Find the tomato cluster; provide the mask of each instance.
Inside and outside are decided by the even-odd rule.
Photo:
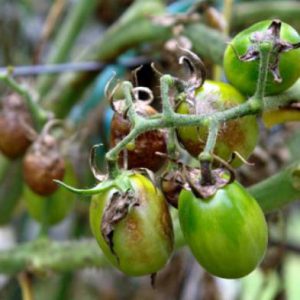
[[[114,155],[107,156],[110,173],[95,187],[88,190],[79,190],[63,184],[67,188],[77,193],[93,195],[90,207],[90,224],[92,232],[104,254],[113,265],[126,274],[136,276],[156,273],[167,263],[174,246],[174,236],[172,222],[167,201],[178,210],[179,222],[186,242],[200,265],[213,275],[226,278],[238,278],[247,275],[257,267],[263,258],[267,246],[268,232],[263,212],[256,201],[243,186],[235,180],[232,168],[240,166],[252,153],[257,143],[259,132],[256,116],[250,115],[257,112],[250,111],[246,117],[238,111],[235,117],[218,119],[219,125],[213,146],[208,152],[207,147],[214,116],[232,108],[238,108],[248,102],[243,94],[252,95],[256,92],[260,54],[260,44],[266,41],[274,46],[270,55],[266,93],[271,94],[281,92],[293,84],[300,74],[299,65],[289,66],[289,60],[299,60],[300,50],[296,49],[299,42],[299,37],[290,26],[274,21],[265,21],[255,25],[238,35],[227,48],[224,59],[225,74],[232,85],[205,79],[202,63],[196,55],[186,50],[181,62],[187,62],[191,71],[197,71],[186,81],[173,77],[172,101],[169,101],[169,112],[166,114],[166,102],[161,115],[155,109],[139,100],[132,87],[131,93],[126,94],[126,105],[121,105],[121,111],[115,111],[112,121],[110,146],[115,150],[136,125],[149,120],[164,120],[162,127],[154,126],[150,130],[138,131],[134,141],[129,142]],[[208,116],[206,124],[173,124],[169,119],[173,116],[186,120],[188,114],[194,117]],[[180,146],[199,161],[199,167],[192,166],[177,159],[176,147]],[[36,207],[32,212],[36,219],[40,218],[42,209],[36,204],[39,200],[30,196],[29,205]],[[56,156],[55,178],[61,179],[63,175],[63,163],[59,164]],[[50,215],[49,223],[56,222],[59,217]],[[43,186],[43,174],[35,181]],[[49,191],[43,188],[44,195],[54,192],[49,185]],[[135,97],[136,103],[129,106],[131,96]],[[62,211],[68,210],[68,206],[61,202]],[[27,161],[35,161],[30,156],[25,159],[25,171]],[[163,130],[173,126],[168,135]],[[31,181],[27,180],[28,185],[33,189]],[[28,153],[35,157],[40,153]],[[152,173],[160,170],[156,176]],[[126,167],[121,170],[118,165]],[[167,117],[163,119],[164,112]]]
[[[32,117],[25,104],[24,100],[19,94],[11,94],[2,99],[0,114],[0,150],[8,159],[15,160],[23,156],[22,161],[22,178],[18,178],[18,184],[22,185],[22,179],[24,179],[26,185],[23,192],[25,203],[29,213],[33,218],[39,222],[44,222],[50,225],[56,224],[64,218],[70,210],[74,201],[74,197],[69,197],[66,191],[58,186],[52,179],[65,180],[71,184],[75,184],[74,172],[70,163],[65,164],[65,160],[61,154],[57,140],[49,131],[58,122],[54,120],[49,121],[44,127],[42,131],[38,134],[35,129]],[[20,197],[20,193],[16,193],[16,197]],[[13,204],[18,200],[14,199]],[[13,207],[9,210],[12,212]]]

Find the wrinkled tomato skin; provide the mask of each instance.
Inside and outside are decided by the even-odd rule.
[[[224,56],[224,71],[229,82],[244,94],[251,97],[254,94],[258,78],[259,60],[248,62],[244,62],[239,60],[234,50],[234,48],[239,56],[244,55],[249,47],[251,46],[250,37],[254,32],[267,30],[272,21],[270,20],[266,20],[255,24],[236,35],[226,49]],[[296,49],[280,54],[279,69],[282,78],[282,82],[280,83],[275,82],[270,72],[267,79],[266,92],[267,95],[277,94],[284,91],[294,84],[300,75],[300,49]],[[280,34],[281,39],[290,43],[300,43],[300,38],[296,30],[286,23],[282,23]]]
[[[198,199],[191,191],[183,190],[180,195],[179,204],[179,217],[180,223],[185,239],[197,261],[210,273],[216,276],[224,278],[240,278],[250,273],[256,268],[263,258],[266,250],[268,237],[267,230],[267,225],[263,213],[255,199],[237,182],[233,182],[225,187],[218,190],[216,194],[206,199]]]
[[[29,129],[27,128],[32,128],[33,125],[31,117],[24,104],[22,99],[17,94],[12,94],[1,100],[3,101],[2,106],[2,110],[0,110],[0,151],[8,158],[13,160],[23,155],[32,142],[29,136]]]
[[[255,116],[246,116],[246,117],[235,119],[222,124],[220,128],[214,153],[225,160],[229,160],[234,151],[238,152],[243,158],[247,159],[254,149],[258,141],[259,131],[257,121]],[[224,110],[241,104],[245,102],[245,97],[229,84],[207,80],[202,87],[196,91],[195,106],[196,114],[201,115],[206,115],[215,112]],[[207,137],[208,131],[206,126],[200,127],[182,127],[177,129],[177,136],[179,141],[190,154],[196,157],[203,151]],[[190,105],[185,100],[177,107],[177,112],[181,114],[190,114]],[[237,156],[231,164],[235,167],[241,166],[242,162]]]
[[[116,225],[113,236],[113,250],[116,255],[113,254],[102,234],[100,229],[105,208],[108,204],[113,193],[117,191],[115,188],[111,188],[103,193],[93,196],[90,208],[90,224],[92,232],[104,254],[113,265],[124,273],[130,276],[140,276],[154,273],[160,270],[167,262],[172,252],[174,240],[172,223],[169,211],[167,205],[161,192],[145,177],[139,174],[134,174],[129,178],[140,201],[140,204],[131,208],[127,216]]]
[[[166,162],[166,158],[158,155],[157,156],[156,152],[167,153],[166,137],[163,131],[159,130],[153,130],[140,134],[135,140],[135,145],[134,149],[127,149],[128,158],[128,169],[143,168],[147,168],[155,172],[159,170]],[[119,113],[115,113],[112,120],[111,126],[110,147],[113,147],[127,135],[129,134],[131,126],[129,121],[120,114]],[[153,115],[157,113],[155,109],[148,105],[143,105],[140,109],[142,110],[141,114],[145,116],[145,117]],[[120,153],[119,163],[122,167],[124,164],[124,151]]]

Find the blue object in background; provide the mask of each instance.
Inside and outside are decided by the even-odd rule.
[[[105,67],[103,71],[99,74],[95,81],[94,87],[89,97],[80,104],[75,107],[71,112],[70,116],[71,120],[75,123],[83,121],[90,111],[94,109],[104,98],[105,87],[107,83],[114,75],[118,77],[122,77],[126,70],[122,65],[110,65]]]
[[[77,123],[84,120],[90,111],[100,104],[99,103],[105,99],[104,95],[105,87],[110,78],[115,74],[116,78],[121,77],[126,73],[126,69],[123,65],[127,58],[131,58],[135,56],[135,51],[131,50],[124,54],[119,57],[117,64],[107,66],[98,76],[95,81],[93,89],[89,97],[80,104],[73,109],[70,114],[70,119],[75,123]],[[187,12],[196,1],[194,0],[181,0],[175,2],[171,4],[167,7],[167,12],[172,14],[181,13]],[[110,130],[111,121],[113,114],[112,110],[108,105],[105,110],[103,120],[103,124],[99,125],[104,127],[104,130],[101,131],[109,134]],[[103,138],[107,143],[109,136],[101,137],[99,133],[96,143],[101,143]]]

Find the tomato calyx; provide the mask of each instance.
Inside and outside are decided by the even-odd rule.
[[[180,170],[169,170],[171,171],[167,171],[161,176],[161,180],[160,183],[161,189],[168,203],[173,206],[173,207],[178,208],[178,203],[179,195],[183,187],[185,182],[182,174]]]
[[[184,168],[184,175],[186,182],[185,189],[191,190],[197,197],[201,199],[205,199],[212,196],[220,189],[233,182],[234,180],[234,174],[226,169],[222,168],[215,169],[210,171],[210,175],[213,180],[214,181],[203,183],[202,177],[203,179],[203,169],[199,169],[195,168],[188,169]]]
[[[269,70],[271,73],[275,82],[280,83],[282,82],[282,78],[280,74],[279,67],[280,54],[296,49],[300,47],[300,43],[295,43],[293,44],[285,41],[280,38],[280,33],[282,22],[276,19],[271,22],[271,23],[267,30],[262,32],[257,32],[253,33],[250,39],[252,45],[248,49],[246,53],[242,55],[236,54],[239,59],[244,62],[249,62],[254,61],[260,59],[260,48],[263,43],[268,43],[272,47],[271,52],[271,62],[269,66]],[[232,49],[236,52],[234,48]]]

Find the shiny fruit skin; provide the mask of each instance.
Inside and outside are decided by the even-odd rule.
[[[40,196],[32,191],[29,187],[24,187],[24,198],[26,207],[28,212],[32,218],[41,223],[45,221],[49,225],[54,225],[58,223],[63,220],[72,209],[73,207],[76,196],[72,194],[68,191],[62,187],[59,187],[54,193],[47,197]],[[71,185],[76,185],[77,183],[73,168],[71,164],[67,162],[65,174],[63,178],[64,182]]]
[[[165,135],[161,130],[153,130],[144,133],[138,136],[135,140],[135,145],[134,149],[127,149],[128,157],[128,169],[141,168],[147,168],[155,172],[159,170],[163,166],[166,161],[166,158],[155,154],[156,152],[167,153],[167,146],[166,142]],[[111,125],[111,129],[110,146],[112,148],[127,135],[129,134],[130,130],[130,122],[127,120],[120,114],[116,112],[113,117]],[[146,117],[153,115],[157,113],[157,111],[149,105],[144,104],[138,107],[138,113]],[[119,164],[123,167],[124,154],[123,150],[120,155]]]
[[[233,39],[226,49],[224,56],[224,71],[229,82],[244,94],[251,97],[255,92],[258,75],[259,65],[259,60],[248,62],[240,61],[237,57],[232,46],[234,47],[236,51],[240,56],[246,53],[249,46],[251,45],[250,38],[254,32],[267,30],[272,21],[270,20],[266,20],[257,23],[241,32],[236,36]],[[269,71],[266,88],[266,94],[269,95],[281,93],[294,84],[300,75],[300,49],[296,49],[280,54],[279,70],[282,78],[282,83],[276,83],[273,78],[273,77]],[[280,38],[285,41],[291,43],[296,43],[300,42],[300,37],[296,30],[286,23],[282,23],[280,34]]]
[[[16,159],[24,154],[31,143],[29,136],[28,130],[25,126],[32,127],[32,121],[30,115],[27,111],[24,104],[19,96],[14,94],[7,97],[3,101],[3,108],[0,114],[0,151],[7,157],[11,159]]]
[[[254,149],[258,141],[259,129],[255,116],[245,116],[247,117],[240,118],[223,123],[220,129],[215,148],[214,153],[225,160],[229,160],[234,151],[238,152],[243,158],[247,159]],[[244,103],[246,99],[235,88],[228,84],[220,82],[216,82],[207,80],[202,87],[196,90],[195,107],[199,115],[203,114],[204,115],[215,112],[224,110]],[[208,132],[207,127],[203,126],[199,128],[195,127],[182,127],[177,129],[177,136],[179,141],[190,154],[197,157],[203,149],[206,141]],[[188,102],[183,101],[178,107],[176,111],[182,114],[188,114],[190,110]],[[235,167],[241,165],[241,160],[236,157],[231,164]]]
[[[267,225],[262,211],[255,199],[236,181],[220,189],[212,196],[206,199],[198,199],[192,192],[187,190],[183,190],[180,195],[179,202],[179,218],[181,227],[186,241],[195,257],[201,266],[205,268],[208,272],[216,276],[224,278],[239,278],[245,276],[254,270],[262,260],[266,250],[268,236]]]
[[[102,234],[100,229],[105,207],[107,206],[113,193],[117,191],[115,188],[111,188],[106,191],[92,197],[92,202],[90,208],[90,223],[92,232],[104,254],[113,265],[124,273],[131,276],[139,276],[148,274],[152,274],[160,270],[167,262],[172,252],[174,240],[172,223],[167,205],[161,192],[153,185],[151,181],[142,175],[138,174],[130,175],[130,180],[135,192],[139,196],[140,204],[131,208],[127,216],[116,225],[113,236],[113,248],[116,255],[113,254]]]

